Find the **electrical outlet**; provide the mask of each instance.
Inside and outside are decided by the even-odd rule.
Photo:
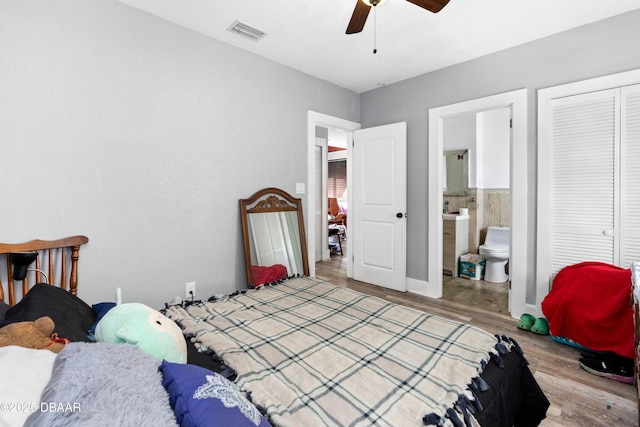
[[[194,298],[196,294],[196,282],[187,282],[185,288],[186,299],[187,298]]]

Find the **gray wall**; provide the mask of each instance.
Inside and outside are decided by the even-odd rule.
[[[406,120],[408,127],[408,248],[407,273],[410,278],[427,281],[427,242],[430,237],[427,232],[428,209],[441,209],[441,206],[427,207],[427,181],[437,173],[428,171],[428,109],[523,88],[529,89],[528,116],[528,216],[527,234],[530,247],[527,274],[527,301],[535,304],[535,254],[537,145],[536,141],[537,109],[536,98],[538,89],[634,69],[640,68],[640,9],[625,14],[513,48],[367,92],[361,95],[361,123],[363,128]]]
[[[1,242],[22,242],[36,238],[53,239],[75,234],[86,234],[91,242],[81,251],[79,295],[89,303],[113,299],[114,289],[122,286],[124,301],[140,301],[157,308],[177,294],[183,296],[185,281],[196,281],[198,297],[231,292],[246,285],[241,244],[238,199],[270,185],[295,193],[295,183],[307,181],[307,109],[359,122],[359,95],[305,74],[190,31],[112,0],[0,0],[0,192],[2,199]]]
[[[0,242],[19,242],[37,238],[52,239],[74,234],[87,234],[91,242],[81,251],[80,296],[91,303],[112,299],[114,288],[122,286],[124,301],[140,301],[156,307],[173,296],[184,294],[184,282],[197,281],[199,296],[232,291],[245,286],[237,200],[265,186],[277,186],[294,193],[296,182],[307,181],[307,109],[372,126],[400,121],[408,121],[408,239],[408,276],[426,281],[427,238],[427,109],[521,88],[529,88],[529,242],[535,242],[536,120],[536,89],[640,67],[640,15],[638,11],[371,91],[360,95],[190,31],[111,0],[0,0],[0,193],[3,197]]]

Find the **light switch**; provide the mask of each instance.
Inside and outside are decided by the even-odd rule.
[[[305,194],[305,183],[296,183],[296,194]]]

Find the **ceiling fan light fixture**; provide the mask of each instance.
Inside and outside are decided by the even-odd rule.
[[[368,6],[373,7],[377,6],[384,2],[384,0],[361,0],[362,2]]]

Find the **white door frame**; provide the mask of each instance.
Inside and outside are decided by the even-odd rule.
[[[315,130],[316,126],[341,129],[350,132],[362,128],[359,123],[308,110],[308,140],[307,147],[308,155],[307,178],[307,210],[305,214],[307,237],[307,248],[309,264],[309,273],[311,277],[315,277],[315,265],[316,261],[315,256],[315,182],[315,147],[316,141]],[[352,245],[347,245],[347,276],[352,277],[353,268]],[[347,143],[347,182],[349,182],[351,175],[351,167],[352,145]],[[350,241],[350,230],[347,226],[347,241]],[[351,196],[348,192],[348,204]]]
[[[442,298],[442,210],[443,200],[442,187],[443,127],[444,119],[459,115],[501,108],[512,108],[512,135],[510,155],[510,199],[511,207],[510,224],[511,230],[510,253],[510,273],[511,287],[509,299],[509,311],[513,317],[518,318],[524,313],[535,313],[535,306],[526,303],[528,255],[527,232],[527,151],[528,147],[527,130],[527,88],[435,108],[429,109],[429,172],[428,193],[429,214],[428,219],[428,273],[427,296],[438,298]]]
[[[313,181],[314,191],[311,192],[311,195],[314,199],[314,203],[312,207],[320,212],[328,212],[328,192],[327,185],[321,182],[318,188],[318,183]],[[316,142],[315,149],[320,149],[321,151],[320,167],[321,171],[320,176],[326,180],[328,176],[328,138],[324,138],[316,137]],[[322,260],[326,260],[330,259],[330,250],[328,245],[322,245],[320,249],[320,258],[316,258],[315,262]],[[328,241],[328,227],[321,228],[320,236],[320,240]],[[316,202],[318,197],[315,190],[320,187],[320,198],[321,201],[320,206],[316,206]],[[310,212],[309,215],[313,216],[314,220],[313,222],[314,226],[317,218],[316,212]],[[314,238],[319,236],[314,231]],[[318,168],[317,162],[313,168]],[[316,169],[314,177],[318,175]]]

